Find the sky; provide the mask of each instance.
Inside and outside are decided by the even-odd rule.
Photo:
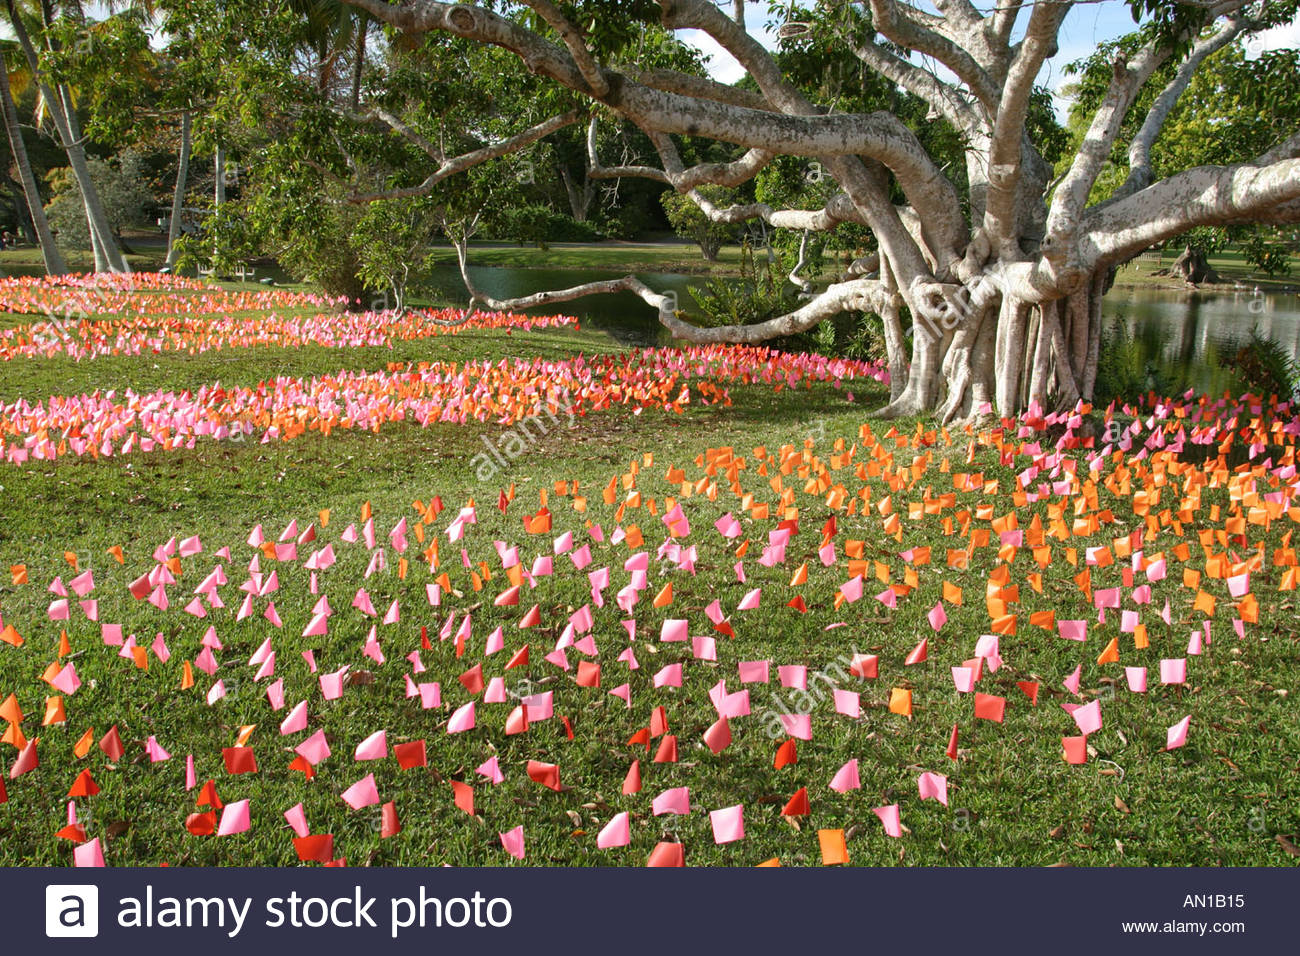
[[[1063,67],[1091,54],[1099,44],[1131,32],[1135,25],[1127,4],[1114,0],[1103,2],[1079,3],[1069,11],[1060,33],[1058,55],[1047,62],[1038,82],[1057,94],[1067,81]],[[743,74],[742,68],[708,36],[698,31],[684,31],[679,34],[684,40],[709,56],[709,68],[712,75],[722,82],[736,82]],[[1300,46],[1300,18],[1290,24],[1259,35],[1259,45],[1250,50],[1264,50]],[[770,20],[767,3],[746,1],[746,19],[751,33],[758,35],[766,48],[774,48],[776,35],[763,27]],[[1069,101],[1056,94],[1057,113],[1064,120]],[[1022,12],[1019,26],[1023,27],[1027,14]],[[981,9],[987,8],[978,0],[974,0]]]

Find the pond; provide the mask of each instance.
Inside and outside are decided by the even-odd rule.
[[[1300,359],[1300,295],[1240,291],[1186,292],[1120,286],[1112,290],[1103,303],[1104,326],[1112,336],[1120,329],[1133,343],[1146,363],[1157,363],[1200,391],[1217,392],[1224,386],[1224,369],[1254,329],[1280,343],[1293,358]],[[536,311],[569,313],[581,319],[585,327],[600,329],[631,346],[669,343],[669,335],[655,320],[655,312],[633,294],[594,296]],[[486,293],[498,298],[510,298],[616,276],[610,272],[510,268],[470,267],[471,280]],[[689,290],[705,285],[707,278],[667,273],[640,273],[639,278],[657,291],[675,291],[687,313],[697,308]],[[450,301],[468,301],[458,270],[449,265],[436,270],[432,281],[440,297]]]

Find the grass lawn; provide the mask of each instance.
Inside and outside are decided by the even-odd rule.
[[[1220,285],[1209,284],[1201,287],[1205,291],[1211,291],[1224,286],[1241,285],[1266,291],[1293,292],[1300,288],[1300,260],[1293,256],[1289,274],[1273,277],[1260,273],[1246,261],[1241,251],[1230,248],[1208,258],[1208,262],[1218,273],[1222,281]],[[1164,288],[1185,291],[1188,285],[1179,278],[1154,275],[1162,269],[1168,268],[1179,253],[1175,251],[1154,258],[1149,254],[1134,260],[1120,269],[1115,280],[1116,287]]]
[[[274,442],[200,440],[193,449],[0,465],[0,615],[24,643],[0,643],[0,701],[14,692],[25,738],[38,738],[39,766],[11,780],[0,808],[0,865],[67,865],[75,842],[61,837],[70,786],[88,769],[100,792],[75,800],[87,840],[98,838],[109,865],[293,865],[300,859],[283,813],[301,802],[311,834],[332,834],[332,855],[355,865],[512,865],[498,834],[524,826],[528,864],[643,865],[657,842],[682,841],[687,865],[821,865],[818,830],[842,830],[853,865],[1293,865],[1300,841],[1297,616],[1294,591],[1281,591],[1297,508],[1255,524],[1263,497],[1286,489],[1266,471],[1250,486],[1166,454],[1104,466],[1101,480],[1019,504],[1010,492],[1044,435],[936,433],[923,424],[870,422],[887,389],[864,379],[843,386],[730,382],[728,403],[705,404],[698,388],[680,412],[618,405],[519,435],[518,426],[401,423]],[[617,342],[586,330],[478,331],[372,348],[255,348],[72,360],[23,358],[0,364],[0,404],[116,388],[191,390],[218,380],[228,387],[399,363],[570,357],[619,351]],[[983,672],[974,690],[1006,700],[1002,722],[978,718],[952,676],[1005,613],[1017,615],[1016,632],[1000,635],[1001,668]],[[226,803],[249,800],[252,828],[232,836],[196,835],[208,824],[185,782],[186,755]],[[1114,608],[1103,622],[1078,583],[1088,549],[1105,547],[1107,560],[1091,568],[1091,592],[1113,588],[1148,630],[1141,650]],[[1148,506],[1159,530],[1143,547],[1166,557],[1169,574],[1123,581],[1124,545]],[[154,550],[196,535],[201,553],[158,552],[174,571],[166,611],[132,596],[127,586],[160,565]],[[353,748],[380,729],[392,745],[426,740],[428,766],[402,770],[395,758],[354,762]],[[703,738],[720,717],[709,692],[722,680],[729,695],[748,689],[750,714],[729,720],[730,743],[715,754]],[[97,622],[71,596],[69,621],[50,620],[52,580],[69,581],[92,568]],[[1239,640],[1232,626],[1236,601],[1222,575],[1262,553],[1248,580],[1260,612]],[[1069,766],[1061,741],[1080,732],[1061,705],[1100,702],[1103,727],[1087,736],[1087,762]],[[1083,533],[999,552],[1008,519],[1032,538],[1033,521],[1084,521]],[[67,719],[41,726],[53,689],[40,679],[54,661],[74,665],[82,686],[63,699]],[[247,541],[258,524],[273,543],[292,520],[317,536],[278,562]],[[545,659],[587,605],[598,656],[567,646],[568,671]],[[147,670],[101,639],[102,624],[119,624],[144,647],[161,635],[170,656],[146,653]],[[506,734],[516,697],[550,692],[555,716]],[[777,715],[810,713],[811,740],[797,740],[797,763],[773,767],[786,732]],[[693,574],[661,549],[674,502],[691,524],[676,542],[696,549]],[[310,778],[290,767],[296,746],[320,729],[333,750]],[[662,739],[628,745],[662,705],[679,759],[654,763]],[[743,804],[745,839],[717,845],[709,812]],[[630,614],[615,603],[637,552],[648,552],[647,577]],[[229,580],[201,619],[182,610],[218,564]],[[228,774],[222,757],[247,727],[259,772]],[[1083,644],[1030,621],[1044,612],[1089,623]],[[125,756],[73,752],[89,728],[95,741],[116,725]],[[763,556],[785,508],[797,508],[797,527],[782,556]],[[340,794],[373,772],[380,803],[352,810]],[[926,770],[947,776],[947,804],[918,798],[917,776]],[[653,815],[653,797],[687,786],[690,813]],[[630,843],[598,850],[597,833],[627,812]],[[494,603],[510,586],[509,546],[527,571],[516,605]],[[678,619],[715,644],[663,641],[663,622]],[[318,677],[348,665],[351,676],[341,698],[325,700]],[[471,670],[504,679],[507,703],[488,703]],[[275,672],[258,683],[248,660],[270,638]],[[559,792],[529,779],[529,760],[559,766]],[[860,695],[860,717],[838,713],[827,683]],[[770,660],[770,682],[741,684],[738,663]],[[322,594],[332,608],[326,635],[303,637]],[[779,666],[806,666],[809,694],[780,685]],[[424,710],[408,681],[440,683],[441,706]],[[282,736],[279,725],[299,701],[307,701],[308,727]],[[1186,659],[1186,684],[1161,684],[1161,659]],[[197,665],[209,625],[220,640],[211,677]],[[899,805],[902,837],[888,837],[873,809]],[[1187,745],[1164,753],[1166,729],[1190,716]],[[475,700],[476,727],[448,734],[449,717]],[[854,758],[860,787],[837,793],[828,783]],[[853,653],[877,656],[876,678],[846,673]],[[303,562],[329,543],[338,562],[313,576]],[[837,602],[836,593],[858,571],[866,576],[862,599]],[[654,676],[670,664],[684,665],[682,687],[655,686]],[[457,541],[447,532],[472,498],[476,520]],[[1124,667],[1147,667],[1147,693],[1129,691]],[[373,516],[376,549],[344,533]],[[383,837],[381,805],[392,801],[403,829]],[[602,606],[594,606],[589,572],[609,568]],[[473,786],[473,814],[456,807],[452,781]],[[781,810],[805,786],[811,813],[786,817]],[[740,537],[727,539],[713,525],[727,512],[740,520]],[[717,599],[735,638],[716,629],[706,609]],[[580,685],[579,662],[599,663],[599,686]],[[495,786],[475,770],[494,756],[505,779]],[[237,621],[246,590],[278,577]],[[1187,645],[1208,618],[1211,642],[1194,656]],[[896,690],[911,690],[911,715],[891,711]],[[20,749],[0,743],[0,771],[15,767]],[[265,691],[282,679],[285,708],[274,711]],[[151,763],[144,744],[152,736],[172,759]],[[1213,618],[1193,606],[1199,590],[1217,599]],[[550,530],[526,525],[544,503],[552,514]],[[388,534],[404,518],[408,541],[400,554]],[[446,574],[440,606],[429,605],[427,586]],[[363,654],[373,625],[384,662]],[[642,789],[621,792],[637,758]],[[461,657],[455,639],[468,614],[473,622]],[[758,608],[737,609],[752,588],[762,588]],[[592,562],[580,569],[568,555],[586,545]],[[362,587],[377,616],[352,607]],[[1096,662],[1114,637],[1119,661]],[[948,619],[935,630],[929,615],[941,603]],[[1061,685],[1081,665],[1077,695]],[[498,625],[504,649],[484,654]],[[528,664],[505,669],[526,643]],[[1132,599],[1150,577],[1150,604]],[[958,759],[944,755],[957,725]],[[925,637],[924,660],[904,662]],[[612,540],[618,527],[645,544]],[[422,552],[438,541],[436,569]],[[395,600],[401,620],[381,623]],[[626,683],[631,706],[610,692]],[[205,699],[220,678],[225,698]],[[566,531],[574,548],[553,552]],[[533,562],[552,555],[550,576]],[[538,625],[520,627],[536,604]]]

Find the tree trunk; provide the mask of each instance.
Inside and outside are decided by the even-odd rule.
[[[181,235],[184,197],[186,191],[190,157],[192,133],[192,114],[187,110],[182,115],[180,147],[177,178],[173,198],[167,245],[166,266],[170,269],[174,269],[178,253],[177,242]]]
[[[217,145],[214,152],[214,211],[219,212],[226,199],[226,193],[225,150],[223,146]]]
[[[358,20],[356,26],[356,34],[350,100],[353,111],[358,111],[360,103],[360,93],[366,54],[369,17],[364,13],[358,11]]]
[[[1096,378],[1100,340],[1101,300],[1108,286],[1105,272],[1089,278],[1072,297],[1030,303],[1006,291],[969,303],[967,308],[937,322],[913,319],[910,369],[905,363],[898,320],[882,313],[891,375],[891,401],[877,413],[888,418],[934,414],[944,423],[973,420],[991,409],[1000,416],[1012,416],[1032,406],[1041,414],[1071,410],[1081,398],[1090,402]]]
[[[0,61],[0,106],[3,110],[5,126],[14,159],[19,172],[24,195],[36,237],[42,253],[46,274],[59,275],[67,273],[67,267],[51,233],[39,191],[24,143],[8,78],[7,66]]]
[[[90,176],[79,125],[67,86],[59,85],[56,92],[42,77],[37,52],[22,20],[15,8],[14,0],[6,0],[10,22],[52,117],[82,196],[94,255],[96,271],[124,272],[129,271],[116,245],[97,191]]]
[[[1187,245],[1182,252],[1164,274],[1181,278],[1190,285],[1198,285],[1204,283],[1217,283],[1221,281],[1217,273],[1209,264],[1204,254],[1201,251]]]
[[[582,222],[588,221],[592,201],[594,197],[594,182],[584,173],[582,185],[578,186],[566,167],[560,166],[559,172],[570,206],[571,214],[575,221]]]
[[[123,273],[130,271],[115,239],[96,186],[91,176],[84,147],[84,141],[69,89],[64,85],[60,85],[57,90],[61,98],[59,110],[51,110],[57,121],[58,113],[63,113],[63,126],[66,132],[60,131],[64,139],[69,160],[80,189],[93,242],[99,240],[96,255],[96,271]]]

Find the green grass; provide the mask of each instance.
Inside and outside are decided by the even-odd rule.
[[[1271,277],[1259,272],[1247,261],[1240,249],[1228,248],[1206,259],[1218,273],[1223,284],[1232,285],[1238,284],[1267,291],[1282,292],[1294,292],[1300,285],[1300,259],[1294,256],[1290,259],[1291,267],[1289,274]],[[1117,287],[1165,288],[1185,291],[1188,287],[1180,278],[1154,275],[1159,271],[1170,266],[1181,250],[1165,253],[1159,260],[1143,257],[1132,261],[1118,271],[1115,281]],[[1211,284],[1201,287],[1206,291],[1214,291],[1216,285]]]
[[[302,800],[313,833],[331,832],[350,865],[509,864],[496,833],[525,824],[529,864],[642,864],[657,839],[683,839],[688,865],[819,864],[817,828],[845,828],[854,865],[1287,865],[1294,862],[1277,838],[1300,832],[1294,784],[1300,735],[1293,702],[1300,666],[1293,595],[1276,593],[1281,570],[1270,566],[1251,578],[1262,620],[1238,643],[1221,610],[1210,650],[1189,660],[1189,686],[1164,689],[1155,677],[1160,657],[1182,657],[1193,620],[1177,561],[1155,595],[1175,597],[1173,628],[1146,613],[1152,647],[1136,652],[1125,636],[1121,662],[1151,668],[1151,693],[1128,694],[1120,667],[1092,663],[1117,625],[1095,626],[1083,647],[1027,625],[1029,611],[1056,607],[1058,618],[1090,617],[1057,542],[1041,598],[1022,583],[1032,558],[1022,549],[1013,566],[1023,591],[1019,635],[1002,639],[1006,667],[979,685],[1009,700],[1004,725],[970,719],[970,699],[954,692],[948,668],[966,659],[989,624],[981,596],[997,549],[977,549],[968,572],[946,570],[943,551],[965,543],[945,535],[937,517],[908,521],[905,502],[952,490],[937,464],[946,454],[964,472],[965,438],[943,448],[916,488],[893,495],[906,531],[902,544],[882,534],[879,514],[838,518],[837,548],[855,537],[901,581],[903,548],[931,545],[936,560],[920,569],[920,587],[890,612],[870,598],[832,610],[843,567],[823,572],[816,554],[828,508],[802,493],[800,527],[783,564],[767,570],[756,561],[774,521],[743,521],[752,545],[742,586],[712,521],[740,504],[722,481],[716,502],[699,495],[683,500],[700,553],[696,576],[653,569],[639,604],[632,710],[605,691],[630,677],[615,658],[626,640],[614,602],[628,546],[593,545],[593,568],[611,567],[606,609],[595,611],[603,688],[589,691],[543,660],[570,612],[590,600],[586,579],[563,559],[517,607],[495,608],[490,599],[505,586],[491,541],[518,543],[526,567],[553,535],[525,535],[521,521],[556,480],[578,481],[589,510],[552,493],[555,532],[616,524],[599,491],[650,453],[636,484],[647,499],[681,493],[663,479],[670,463],[699,478],[693,459],[706,448],[732,445],[751,462],[740,483],[762,501],[776,498],[749,452],[812,440],[823,459],[839,436],[851,443],[884,389],[854,382],[852,405],[841,390],[733,386],[731,406],[691,404],[685,412],[607,410],[550,431],[501,472],[481,481],[472,458],[503,431],[496,426],[387,426],[379,433],[307,434],[289,443],[201,442],[194,451],[0,467],[0,568],[25,562],[31,582],[18,588],[0,577],[0,612],[28,641],[21,650],[0,644],[0,698],[17,690],[29,738],[40,734],[40,768],[8,784],[9,802],[0,806],[0,865],[66,864],[72,844],[54,838],[74,776],[88,766],[103,791],[87,803],[110,864],[291,864],[297,861],[281,813]],[[380,367],[395,360],[574,354],[616,347],[588,331],[513,334],[467,333],[388,350],[267,349],[73,363],[17,362],[0,365],[0,400],[98,387],[181,388],[217,378],[249,385],[272,374]],[[570,742],[555,721],[504,737],[505,705],[481,705],[475,732],[446,735],[447,709],[425,712],[402,696],[405,655],[418,647],[423,623],[435,646],[421,657],[452,707],[469,699],[455,678],[479,658],[486,634],[502,623],[507,651],[484,662],[485,675],[536,681],[574,725]],[[365,580],[366,548],[336,544],[339,533],[370,502],[379,534],[437,494],[448,507],[435,524],[445,568],[463,594],[446,605],[473,612],[473,645],[461,661],[436,635],[446,613],[423,600],[430,572],[416,562],[404,582],[391,569]],[[146,644],[163,631],[175,657],[142,673],[100,644],[98,629],[75,610],[68,630],[83,688],[68,699],[69,725],[38,730],[46,687],[36,679],[54,655],[60,628],[46,618],[48,580],[72,575],[64,551],[95,568],[100,621],[119,622]],[[232,619],[252,551],[243,540],[257,522],[273,540],[292,517],[304,528],[325,507],[333,513],[320,541],[335,541],[340,563],[319,576],[335,612],[327,638],[299,639],[314,601],[301,565],[279,564],[275,603],[285,627]],[[814,672],[851,649],[880,654],[881,678],[859,682],[865,716],[854,723],[821,702],[797,765],[775,772],[763,712],[798,706],[776,683],[775,664],[805,663]],[[302,733],[285,738],[245,662],[265,637],[274,636],[287,704],[310,699],[311,727],[331,734],[334,753],[311,783],[286,768]],[[211,680],[180,691],[181,659],[194,657],[207,623],[178,612],[222,545],[231,546],[224,611],[215,612],[222,677],[238,691],[209,709],[202,698]],[[649,677],[666,663],[691,659],[689,648],[655,641],[664,618],[688,617],[692,634],[710,633],[703,609],[715,597],[730,612],[748,587],[763,587],[762,608],[733,614],[736,641],[717,635],[719,664],[689,663],[683,689],[654,691]],[[226,800],[251,799],[254,830],[235,837],[192,837],[182,826],[196,795],[181,786],[187,752]],[[715,715],[706,692],[720,678],[737,691],[736,661],[773,658],[773,685],[751,685],[752,717],[732,721],[733,744],[716,757],[700,741]],[[201,535],[206,551],[187,560],[169,613],[130,598],[124,585],[152,566],[151,552],[170,536]],[[1104,696],[1104,729],[1090,739],[1096,755],[1083,767],[1060,760],[1060,736],[1073,732],[1059,681],[1082,661],[1085,697]],[[350,752],[364,736],[385,727],[390,743],[427,737],[430,768],[401,772],[392,759],[357,765]],[[376,832],[380,807],[350,812],[337,793],[373,770],[382,799],[396,801],[404,832],[385,841]],[[488,560],[495,578],[477,595],[444,528],[471,495],[480,521],[465,538],[473,561]],[[403,622],[379,629],[388,663],[377,667],[359,655],[371,621],[348,607],[363,585],[380,613],[400,597]],[[625,741],[664,703],[681,762],[659,765]],[[311,646],[323,670],[365,666],[375,679],[325,703],[298,655]],[[88,725],[99,735],[118,724],[128,757],[112,769],[98,750],[79,763],[70,750]],[[250,723],[260,774],[226,776],[219,751]],[[706,811],[744,802],[747,839],[715,847]],[[594,835],[615,812],[633,813],[631,846],[598,852]],[[692,815],[651,817],[650,798],[673,786],[691,787]],[[966,595],[938,636],[924,620],[948,579]],[[1120,524],[1076,545],[1105,543],[1136,526],[1130,503],[1102,489],[1100,506],[1114,508]],[[950,808],[915,799],[921,769],[949,774]],[[527,780],[527,759],[559,763],[566,792],[554,793]],[[826,787],[836,768],[858,757],[863,788],[839,796]],[[785,607],[793,568],[808,560],[807,615]],[[813,812],[797,829],[778,814],[797,788],[808,786]],[[905,838],[887,839],[870,808],[900,802]],[[917,709],[911,721],[886,710],[891,686],[912,687]],[[1165,727],[1191,713],[1189,746],[1162,754]],[[449,779],[474,783],[476,818],[453,807]],[[643,527],[652,556],[664,525],[642,508],[624,519]],[[473,769],[494,750],[508,779],[492,788]],[[640,756],[645,789],[634,797],[618,792],[630,761]],[[525,674],[502,672],[507,656],[527,640],[533,655]],[[985,450],[976,466],[1007,488],[1014,475]],[[152,733],[174,756],[150,766],[138,744]],[[902,659],[928,633],[929,661],[905,668]],[[545,627],[521,632],[514,624],[536,602]],[[961,723],[961,761],[943,756],[952,724]],[[1042,681],[1037,709],[1016,689],[1015,680]],[[518,495],[504,516],[495,507],[498,490],[514,483]],[[649,600],[670,578],[674,604],[655,610]],[[1266,537],[1270,556],[1291,523],[1283,518]],[[1202,512],[1229,499],[1220,488],[1204,492]],[[1119,582],[1114,568],[1094,574],[1096,587]],[[124,569],[104,553],[115,544],[126,549]],[[959,506],[973,508],[985,497],[962,492]],[[1205,566],[1191,528],[1193,569]],[[13,749],[0,744],[0,767],[13,764]],[[1023,528],[1042,505],[1018,509]],[[873,479],[873,503],[888,491]]]

